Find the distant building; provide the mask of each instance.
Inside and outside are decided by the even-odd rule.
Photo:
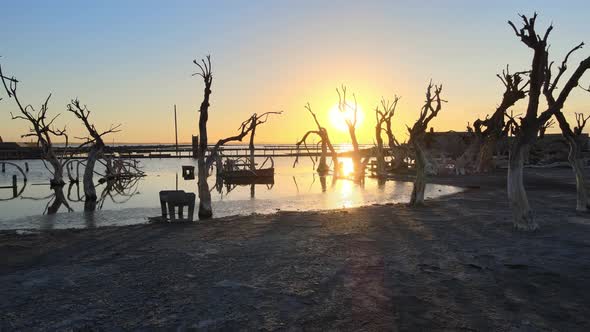
[[[38,147],[34,146],[22,146],[17,143],[13,142],[0,142],[0,160],[21,159],[34,159],[42,157],[41,151]]]

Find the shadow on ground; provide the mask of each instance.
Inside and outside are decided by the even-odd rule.
[[[257,329],[272,330],[290,328],[321,330],[444,330],[569,331],[590,329],[590,215],[576,213],[574,191],[568,171],[535,171],[528,178],[531,200],[541,227],[540,232],[520,233],[512,229],[501,173],[482,178],[439,178],[436,182],[478,187],[413,210],[401,205],[378,206],[319,213],[280,213],[275,215],[229,218],[191,224],[150,225],[51,232],[22,236],[6,233],[0,234],[0,292],[1,328],[8,330],[97,328],[102,329]]]

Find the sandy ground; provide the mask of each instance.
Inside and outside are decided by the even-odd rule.
[[[530,199],[541,227],[540,231],[528,233],[513,231],[504,188],[504,174],[495,174],[484,177],[438,178],[436,182],[462,185],[471,188],[460,194],[427,203],[426,207],[411,209],[403,205],[374,206],[341,211],[296,213],[228,218],[190,224],[158,224],[111,228],[60,231],[20,236],[5,231],[0,236],[0,330],[108,330],[149,329],[182,330],[289,329],[293,330],[506,331],[590,331],[590,214],[576,214],[573,179],[570,169],[526,171]]]

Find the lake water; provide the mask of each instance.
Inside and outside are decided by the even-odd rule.
[[[84,202],[78,199],[78,193],[83,194],[83,187],[67,184],[63,189],[63,193],[74,212],[69,212],[63,204],[55,214],[47,215],[45,210],[54,202],[55,192],[48,185],[49,174],[40,160],[29,160],[28,181],[21,195],[13,199],[12,189],[0,189],[0,229],[47,229],[93,227],[112,225],[127,225],[147,222],[147,218],[160,215],[158,191],[179,189],[189,192],[197,192],[197,180],[183,180],[181,165],[192,165],[196,167],[196,161],[190,158],[182,159],[140,159],[140,166],[147,176],[139,179],[133,186],[119,192],[113,189],[105,192],[105,184],[97,185],[97,194],[105,193],[101,208],[94,212],[84,212]],[[267,214],[279,211],[299,211],[337,209],[376,204],[408,202],[413,185],[409,182],[389,181],[380,183],[375,179],[367,177],[363,185],[344,179],[334,180],[330,175],[322,179],[316,174],[309,158],[302,158],[297,166],[293,168],[293,159],[286,157],[275,158],[275,174],[274,185],[236,186],[215,189],[215,175],[209,178],[212,195],[214,216],[245,215],[256,213]],[[460,188],[438,185],[427,185],[426,198],[433,198],[458,192]],[[12,175],[19,173],[11,166],[6,164],[6,173],[0,173],[0,187],[11,184]],[[26,161],[16,161],[23,169]],[[19,192],[24,183],[19,179]],[[256,162],[263,163],[262,158]]]

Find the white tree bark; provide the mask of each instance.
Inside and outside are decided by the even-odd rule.
[[[588,195],[586,187],[585,174],[584,175],[583,163],[582,159],[572,155],[570,150],[569,161],[572,167],[575,174],[576,180],[577,202],[576,206],[576,210],[580,212],[586,212],[588,209]],[[572,147],[569,148],[572,149]]]
[[[85,196],[85,201],[96,201],[97,197],[95,187],[93,180],[95,164],[102,149],[94,146],[89,150],[85,167],[83,177],[83,184]]]
[[[510,152],[510,157],[507,181],[508,196],[513,217],[514,226],[518,229],[528,231],[536,230],[538,226],[534,219],[528,200],[524,185],[523,171],[524,169],[524,154],[528,149],[528,145],[521,144],[520,142],[515,142]]]
[[[413,144],[415,150],[416,156],[415,163],[416,173],[416,177],[413,185],[413,189],[411,195],[410,206],[415,206],[422,205],[424,202],[425,191],[427,179],[426,168],[426,158],[425,153],[420,143],[415,141]]]

